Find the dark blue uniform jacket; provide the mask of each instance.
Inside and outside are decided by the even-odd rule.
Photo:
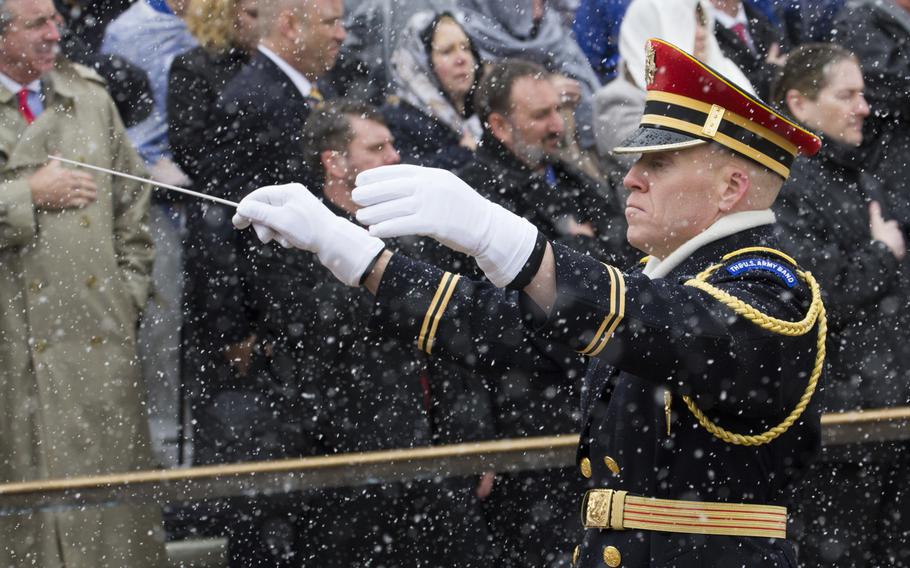
[[[501,373],[503,368],[543,370],[559,367],[564,352],[553,345],[568,346],[592,359],[582,385],[582,431],[578,457],[594,487],[619,489],[650,497],[699,501],[786,505],[791,488],[820,449],[820,410],[815,398],[794,425],[774,441],[757,447],[733,445],[716,438],[699,425],[680,398],[688,394],[713,421],[735,433],[758,434],[780,423],[790,413],[805,390],[816,358],[817,324],[804,335],[793,337],[772,333],[739,316],[711,296],[684,283],[712,265],[721,264],[708,281],[773,318],[802,321],[810,305],[811,291],[788,256],[778,252],[770,225],[740,232],[703,246],[663,278],[652,280],[641,272],[642,265],[626,272],[555,244],[557,304],[546,318],[526,296],[460,277],[396,254],[390,261],[375,301],[372,324],[382,332],[415,342],[416,347],[437,356],[451,358],[472,369]],[[796,566],[793,548],[787,541],[752,537],[711,536],[649,531],[588,529],[579,550],[577,566],[604,567],[604,547],[617,547],[624,566]],[[672,398],[669,436],[665,411],[665,393],[668,389]]]

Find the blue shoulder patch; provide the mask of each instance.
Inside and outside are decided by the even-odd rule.
[[[778,277],[787,287],[792,288],[798,285],[799,282],[795,272],[783,264],[766,258],[754,257],[749,257],[737,260],[725,266],[728,273],[733,276],[738,276],[745,272],[756,270],[766,271]]]

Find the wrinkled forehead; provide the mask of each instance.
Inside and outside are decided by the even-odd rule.
[[[642,153],[632,167],[637,169],[642,173],[651,174],[659,170],[665,176],[689,176],[689,186],[697,186],[704,182],[710,182],[710,173],[733,163],[737,158],[733,153],[716,144],[709,143],[700,144],[650,152]]]
[[[15,22],[24,24],[33,23],[39,23],[45,20],[57,17],[57,11],[52,0],[7,0],[3,2],[5,9]]]
[[[302,13],[318,21],[328,21],[342,18],[344,15],[344,5],[343,0],[303,0],[298,6],[303,8]]]

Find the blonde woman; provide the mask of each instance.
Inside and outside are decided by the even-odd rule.
[[[206,131],[210,124],[211,110],[221,90],[249,59],[258,42],[257,9],[256,0],[192,0],[185,17],[189,29],[201,45],[176,57],[170,69],[168,88],[168,133],[171,150],[178,165],[199,185],[206,181],[197,179],[200,154],[206,149]]]

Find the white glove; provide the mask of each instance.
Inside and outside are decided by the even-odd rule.
[[[262,187],[252,192],[239,203],[233,222],[238,229],[243,229],[252,224],[259,238],[265,243],[275,240],[285,247],[294,247],[315,253],[322,264],[327,268],[342,282],[351,286],[358,286],[361,278],[371,262],[385,247],[380,239],[370,236],[365,229],[335,215],[302,184],[292,183],[283,185]]]
[[[537,236],[537,230],[530,222],[483,198],[457,176],[445,170],[408,165],[391,165],[365,171],[358,175],[355,189],[352,195],[355,202],[365,207],[357,212],[358,221],[370,227],[370,234],[377,237],[395,237],[407,235],[421,235],[430,237],[453,249],[475,257],[478,265],[496,286],[504,287],[514,280],[532,253]]]

